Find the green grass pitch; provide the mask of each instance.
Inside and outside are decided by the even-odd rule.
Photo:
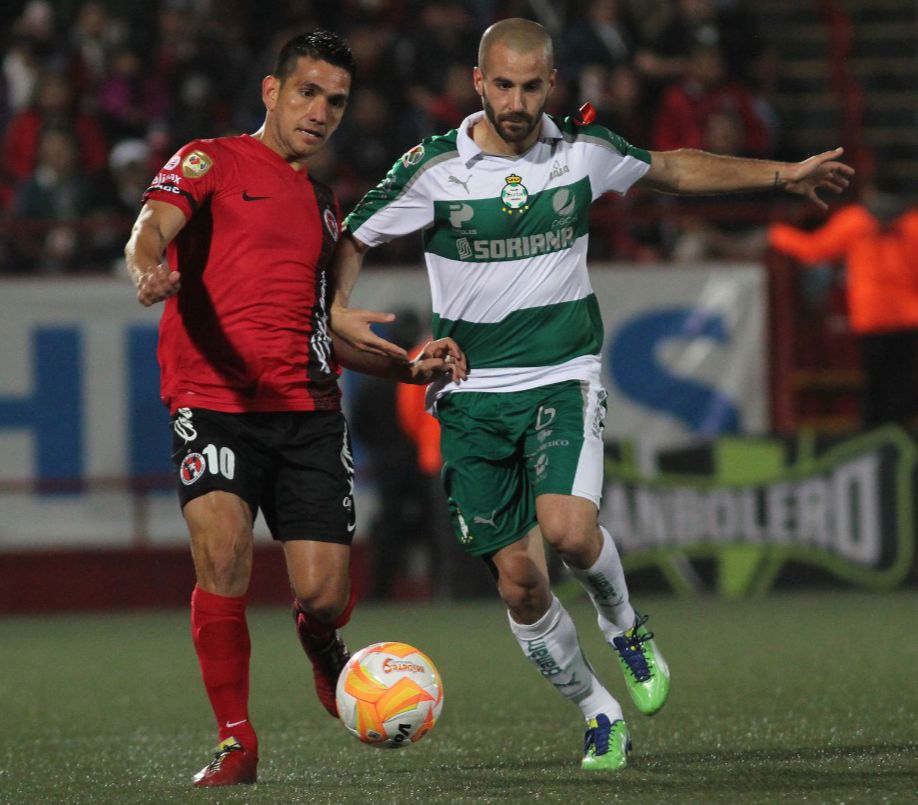
[[[319,707],[286,610],[253,608],[252,719],[262,739],[258,786],[206,791],[191,789],[189,777],[207,762],[214,737],[212,718],[199,679],[184,611],[0,619],[0,803],[397,803],[469,802],[660,803],[865,803],[918,802],[918,591],[879,595],[834,591],[776,594],[756,601],[728,602],[717,599],[639,598],[673,671],[672,697],[662,712],[649,720],[632,708],[611,653],[601,642],[588,601],[577,595],[567,602],[594,667],[623,703],[636,745],[629,768],[617,774],[587,774],[578,769],[583,728],[576,708],[557,695],[526,661],[506,627],[506,616],[497,599],[441,605],[360,606],[345,633],[352,650],[378,640],[401,640],[417,644],[437,662],[444,680],[445,702],[440,724],[421,743],[406,750],[386,751],[360,745]]]

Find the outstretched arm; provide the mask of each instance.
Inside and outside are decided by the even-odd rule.
[[[459,382],[467,377],[467,363],[465,355],[454,340],[450,338],[438,339],[427,343],[414,359],[410,361],[394,357],[377,355],[352,346],[332,335],[336,357],[342,366],[362,373],[396,380],[403,383],[420,384],[430,383],[440,375],[449,374],[453,380]]]
[[[824,189],[839,193],[848,187],[854,169],[839,161],[844,149],[838,148],[811,157],[798,163],[721,156],[693,149],[684,149],[651,153],[651,167],[640,182],[644,185],[662,191],[683,194],[712,194],[764,190],[781,188],[788,192],[805,196],[822,209],[828,206],[819,196],[817,191]]]
[[[137,289],[137,300],[145,306],[150,306],[178,293],[180,286],[180,275],[163,262],[163,253],[166,247],[185,225],[186,221],[184,214],[179,208],[169,203],[149,200],[144,204],[133,226],[130,238],[125,248],[127,270]]]
[[[348,307],[351,292],[357,279],[367,247],[345,230],[335,249],[331,268],[332,286],[332,302],[330,310],[330,326],[333,333],[339,340],[360,351],[371,353],[379,356],[395,358],[407,363],[408,355],[403,348],[376,335],[369,326],[373,323],[387,323],[395,320],[394,314],[360,309],[352,309]]]

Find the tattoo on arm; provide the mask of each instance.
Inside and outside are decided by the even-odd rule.
[[[776,169],[774,177],[774,182],[773,187],[776,188],[783,186],[784,182],[780,177],[779,173]]]

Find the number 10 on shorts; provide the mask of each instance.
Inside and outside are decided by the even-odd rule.
[[[207,471],[214,475],[219,474],[230,480],[235,476],[235,453],[229,448],[224,446],[219,448],[212,444],[207,444],[200,453],[190,453],[183,459],[180,470],[180,478],[185,485],[190,485],[196,481]]]

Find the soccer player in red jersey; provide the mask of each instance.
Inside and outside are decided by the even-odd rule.
[[[340,409],[339,365],[407,382],[424,383],[443,371],[464,378],[465,356],[449,338],[430,343],[415,362],[369,355],[332,340],[327,324],[328,286],[326,273],[340,230],[339,206],[330,189],[312,179],[305,165],[337,129],[347,105],[355,64],[347,44],[335,34],[319,31],[294,37],[280,51],[274,72],[262,81],[265,123],[255,134],[191,141],[166,163],[149,188],[126,249],[127,264],[143,306],[165,301],[158,343],[162,397],[173,418],[173,455],[179,495],[189,532],[197,583],[191,598],[191,629],[204,683],[217,721],[219,744],[213,760],[193,778],[196,786],[255,783],[259,744],[248,713],[250,641],[244,609],[252,564],[254,519],[260,508],[274,538],[282,543],[295,602],[293,612],[299,639],[312,663],[317,692],[324,707],[334,716],[336,676],[350,656],[337,630],[347,623],[354,603],[349,580],[350,546],[354,531],[353,468],[347,426]]]

